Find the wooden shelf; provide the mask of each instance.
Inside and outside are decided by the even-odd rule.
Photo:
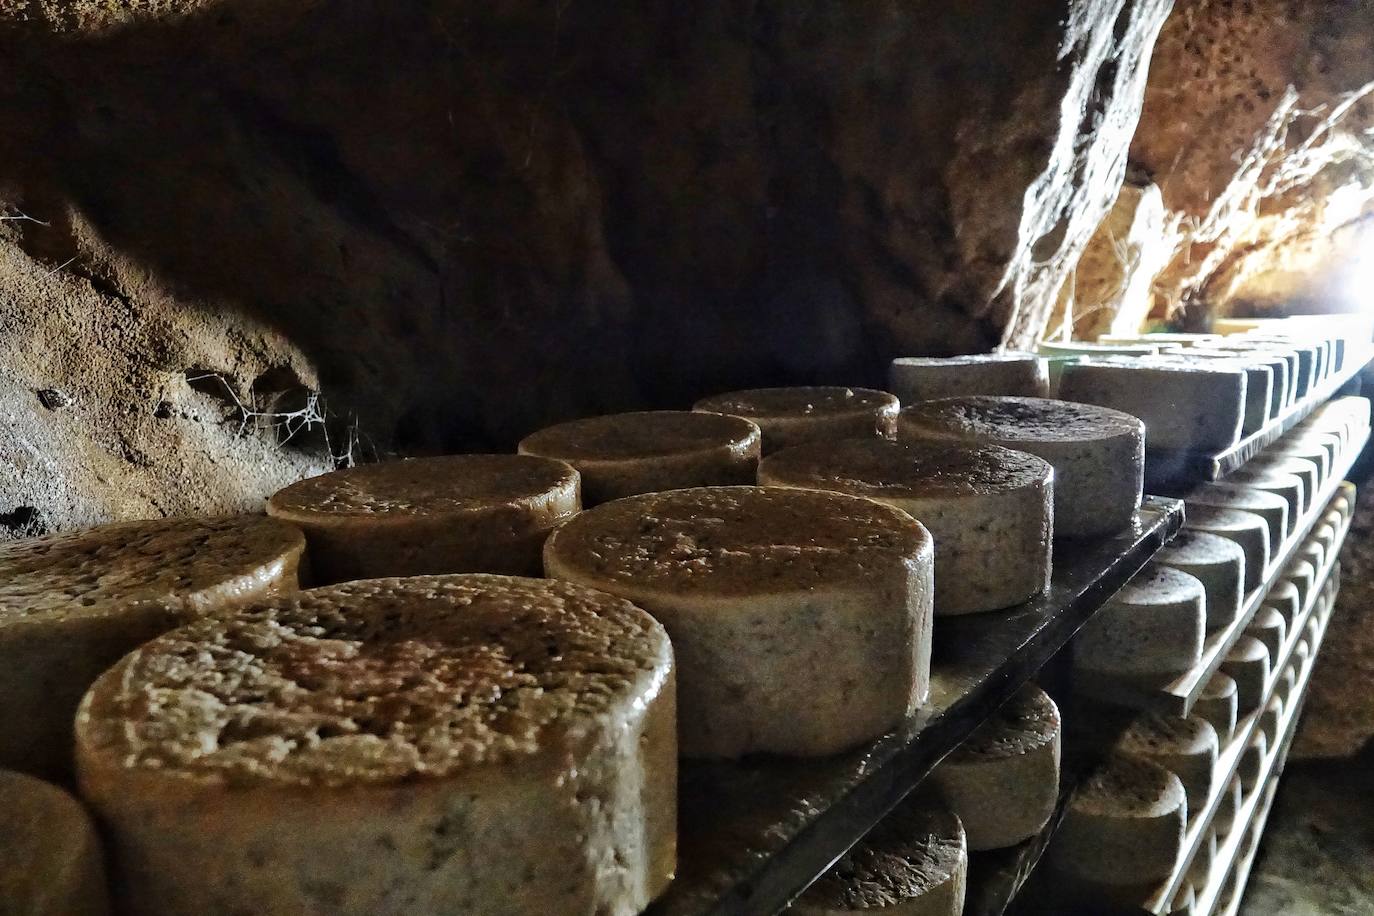
[[[1087,542],[1056,541],[1052,585],[1043,597],[1006,611],[936,619],[929,702],[898,730],[854,751],[824,759],[753,758],[732,762],[683,761],[680,776],[679,874],[664,896],[647,911],[650,916],[753,916],[778,912],[822,874],[926,777],[932,768],[1066,645],[1079,628],[1182,527],[1182,502],[1147,496],[1133,526],[1118,536]]]
[[[1147,491],[1158,492],[1207,481],[1220,480],[1243,465],[1273,443],[1334,396],[1361,371],[1374,355],[1374,347],[1351,348],[1346,353],[1342,368],[1319,383],[1299,402],[1268,422],[1264,427],[1227,449],[1217,452],[1147,448],[1145,478]]]

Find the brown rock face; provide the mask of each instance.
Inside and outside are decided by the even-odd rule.
[[[0,167],[8,216],[32,215],[3,223],[0,320],[23,335],[11,346],[36,367],[0,383],[21,431],[0,433],[0,451],[41,438],[44,467],[21,474],[18,493],[52,525],[89,517],[241,505],[325,459],[322,446],[294,454],[261,430],[239,437],[233,404],[186,383],[187,374],[217,374],[243,400],[263,376],[298,400],[318,391],[343,426],[353,422],[379,450],[409,452],[505,447],[530,430],[575,415],[646,406],[677,406],[726,388],[807,382],[877,384],[891,355],[974,351],[1035,336],[1077,256],[1115,198],[1143,91],[1145,64],[1170,0],[1060,0],[1044,3],[825,0],[802,5],[766,0],[615,4],[230,0],[0,0]],[[74,387],[88,385],[71,430],[36,402],[35,387]],[[249,440],[245,458],[214,457]],[[123,446],[147,455],[145,472]]]

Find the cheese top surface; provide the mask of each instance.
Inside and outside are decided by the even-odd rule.
[[[1218,744],[1215,728],[1206,720],[1196,717],[1183,717],[1148,714],[1137,718],[1120,737],[1118,745],[1124,752],[1147,755],[1166,754],[1197,754],[1216,753]]]
[[[874,389],[814,386],[743,390],[706,398],[694,404],[696,410],[748,418],[773,419],[816,417],[832,417],[875,413],[879,415],[896,416],[899,403],[894,395]]]
[[[1081,367],[1102,368],[1125,370],[1143,370],[1171,374],[1239,377],[1245,375],[1243,357],[1237,356],[1234,360],[1206,359],[1186,354],[1164,354],[1133,357],[1091,357],[1072,368],[1076,370]]]
[[[545,500],[550,493],[576,489],[578,473],[563,462],[531,456],[493,455],[458,455],[378,463],[339,470],[297,482],[276,493],[269,501],[270,511],[282,517],[309,520],[359,518],[372,519],[382,515],[411,517],[471,513]]]
[[[252,594],[274,583],[298,558],[306,546],[301,531],[282,521],[259,516],[208,518],[180,518],[120,523],[18,541],[0,542],[0,626],[40,616],[48,620],[102,615],[138,602],[164,602],[174,606],[193,608],[241,593]]]
[[[1156,818],[1168,815],[1185,805],[1185,791],[1179,778],[1163,767],[1147,761],[1114,756],[1107,764],[1097,769],[1078,786],[1071,802],[1073,808],[1084,814],[1120,818]]]
[[[925,528],[902,511],[871,500],[831,492],[774,487],[706,487],[646,494],[617,500],[578,514],[553,533],[545,547],[546,564],[564,564],[596,581],[615,583],[617,591],[731,596],[799,591],[871,581],[872,575],[930,559],[934,543]]]
[[[1137,418],[1112,409],[1060,400],[1019,397],[967,396],[922,402],[902,410],[900,421],[904,437],[921,430],[937,431],[962,437],[994,440],[1007,443],[1017,443],[1088,441],[1143,434],[1143,423]]]
[[[820,489],[831,489],[876,499],[987,495],[1049,485],[1054,471],[1045,460],[1026,453],[993,446],[977,446],[938,441],[892,441],[873,438],[810,443],[787,448],[764,459],[759,470],[770,482]]]
[[[1261,528],[1267,531],[1268,527],[1263,518],[1251,512],[1245,510],[1193,503],[1187,503],[1185,511],[1185,523],[1207,531],[1237,531],[1255,528]]]
[[[968,354],[945,357],[899,357],[892,361],[892,366],[931,367],[995,364],[1018,364],[1038,362],[1042,357],[1028,353],[1009,353]]]
[[[613,461],[663,457],[719,450],[757,454],[761,436],[757,425],[737,416],[687,411],[642,411],[591,417],[562,423],[539,431],[523,439],[519,447],[523,453],[542,455],[573,461]]]
[[[1250,635],[1241,635],[1233,645],[1226,655],[1226,661],[1241,663],[1256,663],[1262,661],[1268,661],[1268,650],[1261,641]]]
[[[226,619],[205,618],[146,643],[96,681],[78,713],[78,744],[91,756],[123,769],[159,770],[207,782],[260,785],[361,785],[450,776],[462,771],[547,754],[552,759],[595,718],[628,714],[657,695],[670,673],[671,652],[665,631],[649,615],[621,599],[563,582],[474,574],[356,581],[260,603]]]
[[[1199,695],[1199,699],[1210,700],[1221,699],[1233,695],[1237,692],[1236,682],[1228,675],[1223,672],[1215,672],[1204,685]]]
[[[1133,604],[1163,604],[1190,601],[1205,595],[1201,581],[1187,573],[1152,562],[1147,565],[1120,590],[1112,600],[1114,603]]]
[[[835,910],[876,909],[896,906],[923,895],[951,878],[967,855],[964,831],[957,817],[940,809],[918,809],[907,803],[887,817],[806,892],[800,902],[806,907]]]
[[[1159,562],[1174,562],[1184,564],[1205,564],[1231,562],[1244,562],[1244,550],[1233,541],[1218,535],[1203,531],[1183,529],[1157,553],[1155,559]]]
[[[957,764],[983,763],[1018,757],[1052,742],[1060,732],[1060,713],[1053,700],[1041,689],[1033,685],[1026,685],[986,720],[961,744],[949,754],[947,761]]]

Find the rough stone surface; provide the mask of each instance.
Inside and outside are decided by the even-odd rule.
[[[223,399],[185,386],[187,369],[214,371],[243,397],[265,373],[303,398],[317,390],[341,425],[354,423],[377,450],[413,453],[506,447],[528,431],[572,416],[644,406],[682,407],[706,393],[754,385],[818,382],[877,385],[890,356],[974,351],[1033,336],[1082,248],[1116,195],[1144,89],[1144,65],[1171,0],[1057,0],[1043,4],[741,0],[620,4],[234,0],[0,0],[0,200],[11,219],[4,223],[0,316],[33,369],[5,361],[6,451],[33,442],[48,469],[28,471],[20,491],[49,524],[250,501],[314,461],[277,449],[267,433],[246,447],[216,418]],[[65,421],[37,403],[34,389],[82,388]]]

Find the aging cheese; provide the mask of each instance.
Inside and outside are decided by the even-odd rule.
[[[357,466],[297,482],[274,494],[267,504],[268,514],[300,526],[307,536],[312,577],[318,585],[365,578],[465,572],[537,574],[543,542],[551,529],[580,509],[578,473],[562,461],[515,455],[458,455]]]
[[[745,390],[702,399],[693,406],[696,411],[742,417],[758,425],[762,431],[762,447],[765,454],[805,442],[877,436],[890,438],[894,431],[899,405],[898,399],[891,394],[871,389],[839,387],[795,387]]]
[[[656,616],[671,634],[679,672],[679,731],[683,754],[701,757],[735,757],[755,752],[808,756],[834,753],[884,733],[923,702],[928,693],[932,603],[933,543],[928,531],[904,512],[873,501],[837,493],[770,487],[724,487],[683,490],[625,498],[579,514],[552,535],[545,547],[546,573],[627,598]]]
[[[960,916],[963,912],[968,862],[965,834],[958,818],[948,811],[926,807],[908,800],[876,827],[786,911],[797,916],[846,916],[850,914],[877,914],[881,916]]]
[[[1287,501],[1280,496],[1263,490],[1206,484],[1198,487],[1185,499],[1188,506],[1210,506],[1215,508],[1234,509],[1252,513],[1264,519],[1269,529],[1269,542],[1272,551],[1285,542],[1291,528]]]
[[[1155,563],[1190,574],[1202,583],[1206,596],[1206,626],[1209,631],[1226,626],[1238,616],[1242,604],[1245,558],[1243,550],[1232,540],[1205,532],[1184,529],[1155,554]]]
[[[359,581],[300,593],[177,629],[131,653],[94,684],[82,703],[76,725],[80,788],[107,830],[116,895],[127,911],[147,916],[199,913],[300,913],[369,916],[423,914],[639,913],[667,884],[674,870],[676,770],[672,649],[661,626],[628,602],[566,583],[485,574]]]
[[[1263,606],[1277,610],[1283,618],[1287,626],[1293,626],[1301,609],[1300,595],[1297,587],[1292,581],[1280,579],[1273,584],[1264,599]]]
[[[1250,635],[1241,635],[1227,654],[1222,664],[1222,670],[1236,681],[1237,687],[1238,713],[1242,718],[1258,708],[1262,700],[1270,672],[1270,656],[1263,643]]]
[[[889,389],[903,404],[950,397],[975,395],[1047,397],[1049,393],[1048,369],[1045,359],[1034,354],[1016,353],[1004,353],[943,357],[910,357],[894,359],[889,368]]]
[[[964,824],[970,850],[989,850],[1015,845],[1039,833],[1053,814],[1058,799],[1061,734],[1060,712],[1052,699],[1038,687],[1027,684],[938,765],[931,777],[935,788]]]
[[[1305,517],[1307,512],[1311,511],[1316,500],[1320,485],[1320,473],[1317,465],[1308,459],[1282,455],[1271,455],[1263,452],[1245,465],[1244,471],[1271,472],[1290,474],[1299,478],[1303,484],[1303,501],[1300,518]]]
[[[1140,418],[1144,422],[1149,447],[1168,449],[1224,449],[1235,443],[1241,435],[1246,403],[1246,373],[1244,368],[1213,363],[1177,363],[1170,360],[1089,361],[1065,368],[1057,394],[1063,399],[1114,409]]]
[[[1137,718],[1118,739],[1115,748],[1118,755],[1159,764],[1178,776],[1185,790],[1189,810],[1199,810],[1211,794],[1219,749],[1218,734],[1209,721],[1197,716],[1183,717],[1146,714]]]
[[[1164,678],[1180,675],[1193,667],[1200,659],[1204,635],[1205,593],[1203,586],[1194,576],[1151,562],[1118,592],[1079,632],[1074,649],[1074,666],[1090,672],[1114,675],[1152,675]]]
[[[1210,722],[1217,734],[1219,742],[1224,745],[1230,742],[1238,719],[1237,686],[1234,680],[1223,672],[1217,671],[1206,683],[1193,705],[1193,714]]]
[[[1140,504],[1143,475],[1143,425],[1134,417],[1104,408],[1047,399],[1025,398],[966,397],[923,402],[903,410],[898,425],[898,438],[904,440],[938,438],[1003,447],[1035,454],[1054,466],[1054,530],[1057,536],[1083,537],[1113,534],[1130,525]]]
[[[94,824],[79,802],[62,789],[25,774],[0,769],[0,912],[17,916],[108,916],[109,904],[103,855]]]
[[[1277,658],[1286,636],[1286,623],[1281,613],[1274,608],[1262,606],[1255,614],[1246,630],[1247,634],[1259,640],[1265,647],[1271,659]]]
[[[582,498],[589,507],[623,497],[663,490],[753,483],[758,467],[762,436],[757,426],[741,418],[683,410],[645,410],[568,421],[533,433],[520,441],[520,454],[568,462],[582,475]]]
[[[1227,480],[1215,486],[1228,489],[1259,490],[1284,498],[1287,508],[1287,515],[1290,529],[1295,528],[1304,514],[1304,507],[1306,500],[1306,487],[1301,478],[1295,475],[1243,468],[1228,475]]]
[[[1269,563],[1272,548],[1269,539],[1269,530],[1264,518],[1246,511],[1195,504],[1187,507],[1185,518],[1185,526],[1192,530],[1208,532],[1231,540],[1241,547],[1245,555],[1244,586],[1247,592],[1260,586]]]
[[[935,543],[935,614],[950,615],[992,610],[1021,603],[1045,590],[1049,583],[1052,534],[1052,469],[1047,462],[1030,454],[991,446],[968,446],[945,442],[899,442],[875,438],[797,445],[768,456],[759,467],[760,485],[835,491],[876,500],[907,512],[930,530]]]
[[[187,620],[236,607],[246,601],[298,587],[298,569],[306,543],[298,529],[275,519],[247,517],[129,522],[27,540],[0,543],[0,766],[52,777],[67,777],[71,766],[71,724],[80,698],[97,676],[132,648]]]

